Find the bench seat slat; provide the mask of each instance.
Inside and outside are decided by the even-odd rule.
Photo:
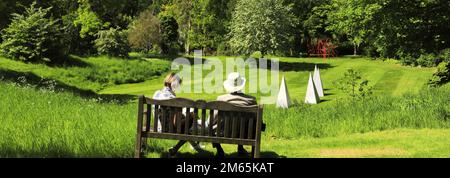
[[[252,116],[248,121],[249,128],[248,131],[247,138],[249,139],[253,139],[254,127],[254,119]]]
[[[245,137],[245,131],[246,123],[245,121],[247,120],[245,116],[246,115],[241,113],[239,114],[240,118],[239,116],[240,122],[240,130],[239,134],[240,132],[239,138],[244,139]]]
[[[168,114],[169,112],[168,117],[170,121],[174,118],[174,114],[175,112],[174,108],[171,108],[167,109]],[[174,132],[174,126],[172,122],[170,122],[169,127],[169,132],[172,133]]]
[[[146,116],[146,120],[145,131],[147,131],[147,132],[151,130],[150,127],[151,119],[152,109],[151,105],[147,104],[147,111],[145,112]]]
[[[198,125],[197,121],[198,113],[198,109],[196,108],[195,107],[194,112],[193,125],[194,133],[192,134],[197,135],[198,133]]]
[[[203,109],[202,111],[201,124],[202,122],[201,129],[201,135],[205,136],[206,130],[205,128],[206,126],[205,127],[206,121],[205,122],[206,118],[206,111],[207,113],[206,109]]]
[[[159,108],[158,105],[155,105],[154,108],[154,116],[153,131],[156,132],[157,132],[158,124],[159,115],[158,117],[159,112]]]
[[[186,108],[186,113],[185,118],[184,122],[185,120],[184,127],[185,125],[184,132],[185,134],[189,134],[189,128],[190,122],[189,124],[191,117],[190,108],[188,108],[190,107]]]
[[[181,110],[180,112],[178,108],[174,110],[176,110],[176,121],[177,127],[176,125],[177,129],[177,133],[180,134],[181,134],[181,129],[182,131],[181,124]]]
[[[224,112],[224,118],[223,116],[225,126],[224,127],[224,137],[229,138],[230,138],[230,129],[231,131],[230,127],[231,121],[230,113],[228,112]]]
[[[209,118],[210,116],[209,123],[209,136],[212,136],[213,134],[213,126],[214,114],[214,110],[210,110],[210,113]],[[206,111],[206,109],[203,110]]]

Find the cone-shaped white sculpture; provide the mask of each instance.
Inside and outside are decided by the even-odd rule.
[[[289,108],[291,105],[291,101],[287,86],[285,81],[285,77],[283,76],[280,88],[278,95],[276,106],[276,107],[283,108]]]
[[[318,92],[319,97],[324,97],[324,94],[323,87],[320,75],[320,71],[318,67],[317,66],[316,64],[313,76],[314,83],[317,90],[317,94]]]
[[[317,92],[312,76],[311,72],[310,74],[307,89],[305,100],[305,103],[310,104],[316,104],[320,102],[320,99]]]

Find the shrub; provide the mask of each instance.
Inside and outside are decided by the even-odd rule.
[[[441,61],[448,62],[450,63],[450,48],[449,48],[442,50],[439,55],[439,58]]]
[[[438,65],[437,70],[433,75],[429,82],[429,85],[434,87],[442,85],[449,82],[450,80],[450,62],[442,62]]]
[[[438,63],[439,65],[440,59],[435,54],[431,53],[429,54],[424,54],[420,55],[420,56],[417,60],[417,64],[424,67],[435,67]]]
[[[372,87],[368,85],[369,81],[363,78],[360,72],[356,71],[352,69],[348,69],[342,78],[341,78],[334,82],[338,89],[343,91],[353,98],[363,98],[372,94]]]
[[[128,39],[131,46],[134,50],[143,51],[147,52],[153,48],[153,47],[159,43],[160,37],[160,33],[159,31],[160,27],[160,23],[158,18],[154,16],[152,10],[148,9],[140,14],[138,18],[131,27],[129,32]]]
[[[99,54],[104,54],[109,56],[120,57],[128,57],[128,53],[132,50],[131,49],[128,43],[126,31],[121,30],[112,28],[108,29],[110,30],[103,30],[99,31],[97,35],[97,39],[95,41],[95,47],[96,47]]]
[[[3,41],[0,47],[1,52],[6,56],[18,60],[32,62],[44,62],[59,63],[63,58],[64,52],[64,46],[62,40],[63,39],[61,29],[57,21],[47,17],[47,15],[51,8],[52,7],[44,9],[35,7],[36,3],[32,3],[30,7],[25,10],[24,14],[12,14],[13,18],[11,23],[7,28],[3,30],[1,34]]]

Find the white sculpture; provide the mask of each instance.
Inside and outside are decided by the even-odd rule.
[[[318,68],[316,64],[314,71],[313,78],[315,86],[317,90],[317,92],[319,96],[320,97],[324,97],[324,94],[323,87],[321,79],[320,72],[319,68]]]
[[[305,100],[305,103],[308,104],[318,104],[320,101],[320,99],[318,95],[317,90],[314,83],[311,72],[309,77],[307,89]]]
[[[285,81],[285,77],[283,76],[280,88],[278,95],[276,106],[276,107],[281,108],[289,108],[291,105],[292,104],[291,101],[287,86]]]

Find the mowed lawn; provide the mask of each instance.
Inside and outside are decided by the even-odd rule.
[[[305,96],[309,73],[313,72],[315,64],[320,67],[321,76],[326,95],[322,100],[328,101],[345,96],[342,92],[336,89],[333,82],[343,76],[346,70],[352,68],[361,72],[364,78],[369,79],[369,85],[373,86],[374,95],[395,96],[400,96],[405,93],[415,93],[427,87],[426,84],[435,69],[433,68],[422,68],[402,66],[393,61],[386,61],[372,60],[365,58],[334,58],[325,60],[320,58],[280,58],[280,77],[285,76],[289,92],[292,99],[302,103]],[[106,94],[128,94],[139,95],[144,94],[148,96],[152,96],[154,92],[162,87],[163,76],[140,83],[117,85],[106,88],[99,93]],[[177,96],[195,99],[200,99],[213,100],[219,95],[224,93],[200,93],[181,93]],[[184,82],[184,84],[192,87],[192,83],[201,85],[202,79],[198,78],[194,78],[192,82]],[[203,70],[204,76],[211,72],[210,70]],[[224,62],[227,57],[222,56],[218,58]],[[147,60],[154,61],[159,59],[149,59]],[[260,93],[256,93],[255,96],[259,97]],[[247,79],[247,88],[249,84],[249,79]],[[225,73],[223,81],[226,77]]]
[[[373,132],[358,134],[352,134],[333,137],[319,138],[302,138],[288,139],[263,137],[261,157],[266,158],[425,158],[429,157],[438,158],[446,158],[450,157],[450,129],[393,129],[395,130]],[[192,150],[189,146],[185,146],[180,150],[179,157],[184,157],[188,158],[195,157],[212,157],[216,151],[211,145],[205,143],[206,152],[202,153],[198,153]],[[235,145],[223,145],[227,157],[237,157],[237,149]],[[146,155],[151,158],[166,157],[169,155],[165,152],[151,152]],[[166,145],[166,147],[172,146],[177,142],[171,141],[157,141],[158,145]],[[251,147],[245,147],[249,152]]]
[[[450,157],[449,141],[450,133],[450,85],[435,89],[428,89],[426,83],[435,68],[415,68],[402,66],[391,61],[377,61],[361,58],[338,58],[325,60],[317,58],[282,58],[280,65],[281,75],[286,77],[291,97],[299,102],[303,101],[308,76],[316,64],[320,67],[326,95],[323,103],[316,105],[300,105],[286,110],[278,109],[271,105],[265,106],[264,119],[269,128],[262,134],[262,157]],[[40,64],[29,64],[0,58],[0,126],[0,157],[132,157],[134,148],[137,104],[133,102],[129,103],[117,103],[113,101],[99,101],[95,98],[83,98],[69,91],[59,92],[37,89],[32,85],[17,84],[11,83],[11,76],[32,75],[40,79],[53,79],[60,83],[77,88],[98,91],[103,94],[144,94],[150,96],[161,87],[164,76],[169,70],[170,62],[154,58],[142,59],[133,59],[128,62],[103,57],[77,58],[82,64],[51,67]],[[374,87],[374,98],[363,101],[351,101],[337,99],[345,95],[333,87],[332,82],[341,77],[347,68],[353,68],[361,71]],[[177,141],[161,140],[150,140],[150,146],[147,157],[166,157],[168,148],[174,145]],[[195,153],[187,145],[182,148],[178,157],[212,157],[215,151],[210,144],[205,143],[206,153]],[[222,93],[208,94],[180,93],[180,97],[212,100]],[[228,157],[236,157],[236,146],[224,145]],[[131,84],[119,84],[128,81],[139,81],[147,75],[151,77],[144,82]],[[143,76],[139,74],[147,68],[151,69]],[[197,79],[191,82],[198,84],[201,80]],[[207,75],[209,71],[205,70],[203,75]]]

